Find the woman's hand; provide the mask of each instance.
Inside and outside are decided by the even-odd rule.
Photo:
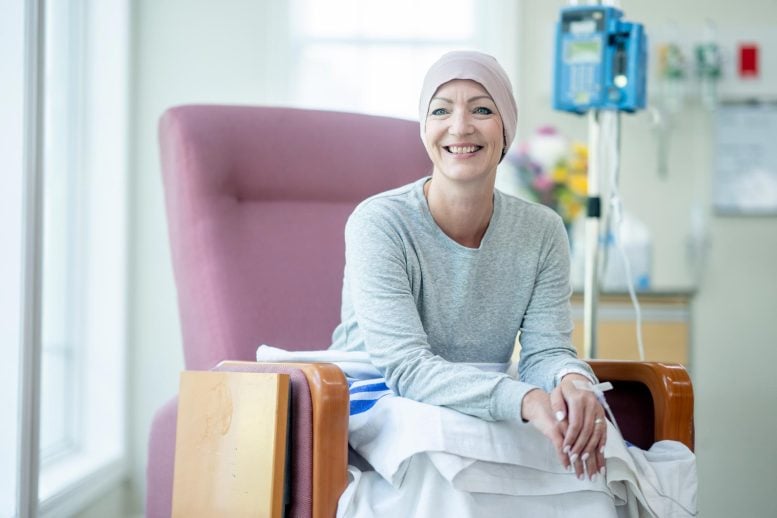
[[[560,462],[566,468],[570,465],[568,455],[563,451],[564,435],[561,426],[562,423],[557,420],[552,409],[550,396],[541,389],[534,389],[525,394],[523,399],[521,409],[521,417],[532,424],[536,428],[552,442],[556,450]]]
[[[583,375],[573,373],[565,375],[560,383],[550,394],[550,400],[552,411],[560,424],[560,431],[563,435],[562,452],[569,457],[565,466],[571,463],[578,477],[582,479],[585,473],[593,480],[598,475],[604,475],[605,460],[603,455],[607,430],[605,412],[592,391],[582,390],[575,387],[574,381],[579,380],[590,385],[590,380]]]

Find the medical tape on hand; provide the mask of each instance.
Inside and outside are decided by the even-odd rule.
[[[593,392],[595,396],[605,410],[608,416],[620,435],[620,430],[616,420],[606,400],[604,393],[606,391],[612,390],[613,386],[610,382],[606,382],[595,384],[593,384],[589,381],[584,381],[577,379],[573,380],[573,385],[578,389]]]

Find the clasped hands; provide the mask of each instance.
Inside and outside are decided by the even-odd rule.
[[[540,389],[531,390],[524,397],[521,409],[521,416],[552,441],[561,463],[567,470],[573,470],[581,481],[587,475],[594,482],[598,476],[605,474],[604,448],[607,434],[605,411],[592,391],[582,390],[575,386],[574,380],[580,380],[590,385],[590,380],[583,375],[571,373],[564,376],[558,386],[549,394]]]

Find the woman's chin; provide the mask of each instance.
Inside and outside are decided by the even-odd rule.
[[[495,177],[496,168],[490,169],[481,167],[467,166],[460,164],[455,164],[455,165],[442,168],[437,168],[438,173],[452,181],[461,182],[472,182],[493,180]]]

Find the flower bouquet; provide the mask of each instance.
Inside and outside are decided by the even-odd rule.
[[[519,186],[527,198],[550,207],[561,216],[568,231],[572,224],[584,211],[587,194],[587,176],[588,154],[587,147],[582,143],[570,141],[551,127],[541,127],[529,139],[523,142],[506,156],[507,161],[515,168]]]

